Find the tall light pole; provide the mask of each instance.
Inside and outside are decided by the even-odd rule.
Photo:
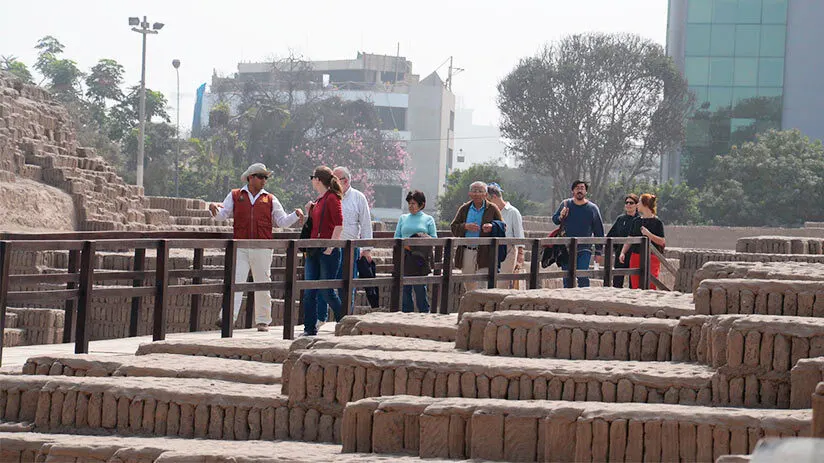
[[[143,177],[145,125],[145,79],[146,57],[146,38],[148,34],[157,34],[159,30],[163,28],[164,24],[155,22],[149,30],[150,25],[145,15],[142,21],[137,17],[129,17],[129,25],[132,26],[132,30],[142,35],[142,52],[141,79],[139,99],[139,123],[138,146],[136,173],[136,185],[143,188]]]
[[[174,66],[177,77],[177,151],[175,151],[175,197],[180,198],[180,123],[180,60],[175,58],[172,62],[172,66]]]

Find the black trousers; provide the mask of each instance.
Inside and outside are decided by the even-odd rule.
[[[619,269],[619,268],[624,269],[629,268],[629,254],[626,255],[624,264],[620,262],[620,250],[615,252],[614,262],[614,268]],[[621,275],[622,276],[613,276],[613,287],[618,288],[624,287],[625,276]]]

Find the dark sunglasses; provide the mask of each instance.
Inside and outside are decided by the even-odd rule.
[[[626,201],[625,204],[628,205],[634,205],[638,203],[631,201],[630,201]]]
[[[267,180],[268,178],[268,176],[263,174],[253,174],[252,176],[257,178],[261,180]]]
[[[319,177],[314,175],[310,175],[310,180],[315,179],[319,179]]]

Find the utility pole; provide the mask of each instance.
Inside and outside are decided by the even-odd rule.
[[[448,75],[446,83],[446,87],[450,92],[452,89],[452,84],[453,76],[463,71],[463,68],[458,68],[453,66],[453,58],[454,57],[450,56],[449,61]]]
[[[180,197],[179,190],[179,161],[181,140],[180,139],[180,91],[179,68],[181,63],[179,59],[174,59],[172,64],[176,71],[177,83],[177,116],[176,127],[177,143],[175,157],[175,175],[174,179],[175,193],[175,197]]]
[[[142,49],[141,76],[139,100],[139,123],[138,146],[136,173],[136,183],[138,187],[143,187],[145,131],[145,80],[146,58],[146,38],[148,34],[157,34],[159,30],[163,28],[164,23],[154,23],[149,30],[149,23],[145,15],[142,22],[138,17],[129,17],[129,25],[138,27],[132,27],[132,30],[142,35]]]

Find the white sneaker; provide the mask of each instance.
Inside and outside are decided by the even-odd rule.
[[[316,331],[319,331],[320,329],[326,322],[321,320],[318,320],[316,323]]]

